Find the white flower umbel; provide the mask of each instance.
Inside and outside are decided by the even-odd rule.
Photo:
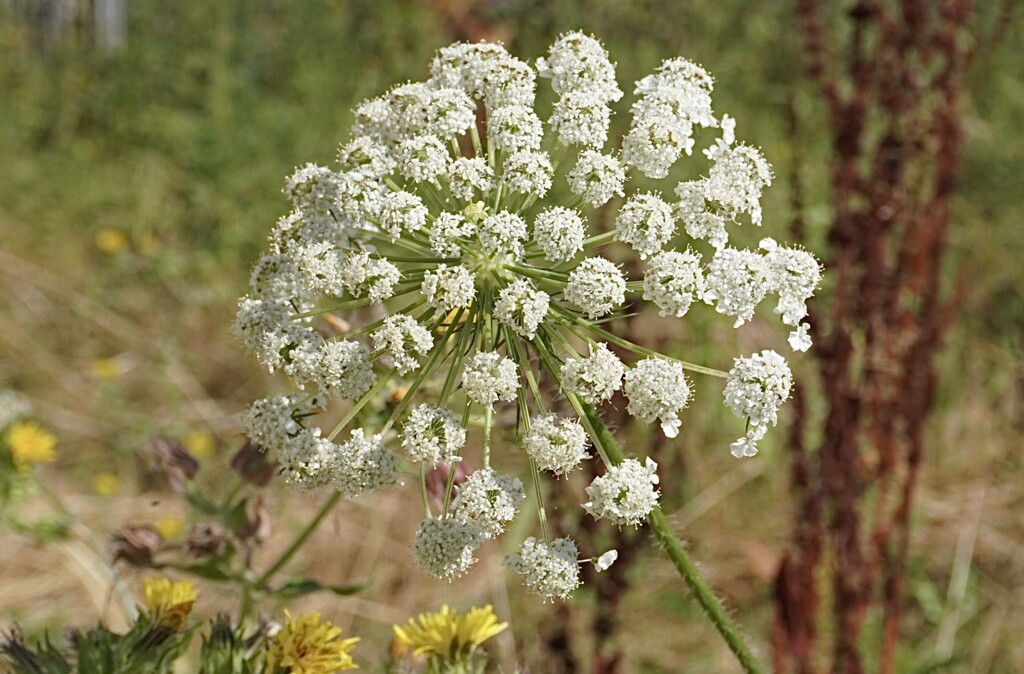
[[[475,551],[484,540],[482,531],[473,523],[451,516],[445,516],[440,518],[430,517],[422,521],[416,535],[413,550],[415,560],[425,571],[436,578],[450,581],[465,574],[471,565],[476,562]]]
[[[412,410],[404,427],[402,435],[402,446],[411,461],[425,463],[431,466],[440,462],[451,463],[460,460],[459,454],[466,442],[466,432],[451,411],[426,404],[420,404]]]
[[[523,445],[527,453],[536,463],[539,469],[549,471],[557,475],[564,475],[577,469],[583,460],[590,458],[587,448],[589,443],[587,434],[578,421],[549,414],[541,417],[535,417],[531,420],[530,427],[523,439]]]
[[[574,92],[585,91],[604,103],[618,101],[623,95],[617,83],[615,75],[615,66],[610,61],[607,53],[598,40],[579,31],[563,34],[550,48],[548,57],[537,59],[537,70],[541,77],[550,78],[552,88],[557,94],[564,95]]]
[[[687,313],[693,301],[702,299],[705,292],[705,281],[699,255],[687,250],[686,252],[668,251],[659,253],[650,260],[645,271],[643,286],[643,298],[654,302],[659,308],[659,315],[681,317]]]
[[[632,196],[621,208],[615,222],[618,239],[630,245],[638,254],[641,259],[645,259],[650,255],[657,253],[672,239],[675,232],[675,219],[672,207],[656,195],[644,193]]]
[[[777,424],[777,413],[783,402],[788,398],[792,385],[792,374],[786,360],[775,351],[767,350],[749,357],[736,358],[724,391],[725,404],[738,416],[748,418],[748,429],[745,436],[732,444],[732,452],[736,457],[751,456],[757,453],[756,442],[765,436],[769,427]]]
[[[550,298],[547,294],[534,288],[528,280],[518,279],[500,291],[494,307],[494,315],[497,320],[507,325],[519,336],[530,340],[534,338],[537,329],[544,319],[548,310]]]
[[[598,148],[606,144],[612,111],[609,106],[597,96],[586,90],[567,92],[554,106],[549,123],[563,145],[575,145]]]
[[[562,389],[568,393],[579,395],[586,403],[595,404],[610,399],[614,393],[621,388],[625,367],[621,360],[611,352],[605,343],[600,343],[591,347],[591,354],[586,358],[580,359],[572,357],[566,359],[561,368],[560,375]]]
[[[571,260],[583,248],[586,231],[584,223],[578,212],[561,207],[553,207],[540,212],[534,220],[533,235],[538,246],[544,253],[544,259],[550,262],[563,262]]]
[[[247,412],[244,422],[244,427],[247,435],[254,442],[275,455],[282,450],[288,438],[295,435],[301,427],[294,417],[306,411],[298,408],[303,397],[296,395],[266,398],[254,401]]]
[[[426,271],[421,287],[421,291],[427,302],[445,314],[456,308],[468,308],[476,297],[475,280],[474,275],[462,266],[449,267],[442,263],[433,271]]]
[[[453,196],[464,201],[470,201],[475,195],[487,193],[493,184],[494,171],[484,158],[480,157],[469,158],[465,157],[458,157],[449,165],[448,180]]]
[[[771,184],[772,176],[770,167],[757,148],[744,145],[731,146],[723,140],[719,140],[717,144],[705,152],[713,163],[705,183],[705,197],[709,200],[717,202],[727,216],[734,220],[739,213],[750,213],[752,223],[760,226],[762,218],[760,200],[763,189]]]
[[[548,543],[530,536],[523,543],[518,554],[507,556],[503,562],[504,566],[522,575],[524,584],[532,591],[550,601],[556,598],[565,599],[580,585],[578,551],[576,544],[570,538],[557,538]]]
[[[820,281],[821,269],[815,257],[805,250],[779,246],[772,238],[765,238],[760,243],[761,249],[767,251],[765,256],[771,291],[779,294],[779,301],[774,313],[781,314],[783,323],[798,329],[790,333],[789,341],[792,348],[798,351],[807,351],[812,343],[807,335],[808,325],[800,322],[808,314],[806,302],[813,294]]]
[[[470,474],[459,487],[452,507],[456,517],[476,525],[488,537],[494,537],[500,534],[515,517],[526,496],[521,480],[517,477],[497,474],[492,468],[483,468]]]
[[[397,314],[385,318],[382,326],[373,333],[373,344],[375,350],[382,351],[389,355],[399,373],[405,373],[419,367],[418,355],[425,355],[433,346],[433,337],[430,331],[425,328],[414,319],[407,315]]]
[[[510,192],[538,197],[544,197],[552,185],[553,167],[546,153],[530,151],[520,151],[508,156],[504,163],[500,181]]]
[[[648,457],[644,465],[634,459],[627,459],[618,465],[610,467],[605,475],[597,477],[586,489],[586,493],[590,500],[583,504],[583,508],[596,518],[608,519],[618,525],[638,525],[658,503],[659,493],[655,486],[660,482],[656,472],[657,464]]]
[[[384,259],[371,257],[369,253],[363,252],[356,252],[346,257],[340,268],[341,275],[345,289],[354,297],[359,298],[367,295],[373,302],[380,302],[393,296],[395,287],[401,277],[399,269],[392,263]]]
[[[719,313],[737,317],[733,327],[739,327],[752,318],[756,307],[765,297],[770,289],[767,265],[764,258],[754,251],[723,248],[716,253],[708,268],[705,301],[716,303],[716,309]]]
[[[566,477],[592,456],[608,473],[591,484],[586,510],[619,523],[638,524],[658,501],[653,465],[627,459],[601,418],[607,408],[623,408],[641,424],[658,423],[669,438],[679,434],[691,393],[690,375],[727,377],[726,404],[749,423],[734,453],[752,454],[789,392],[786,362],[768,352],[737,361],[731,373],[677,359],[646,340],[646,335],[674,335],[673,343],[705,329],[703,324],[667,326],[711,305],[741,327],[770,294],[795,349],[809,347],[808,301],[822,274],[812,254],[765,239],[757,251],[729,246],[731,228],[761,222],[761,198],[773,175],[761,152],[737,137],[735,120],[712,109],[713,78],[700,65],[673,57],[630,87],[625,138],[609,138],[615,103],[624,96],[613,63],[598,39],[580,32],[564,33],[533,66],[496,43],[455,44],[437,51],[426,80],[400,84],[355,107],[350,137],[341,141],[335,166],[301,165],[285,180],[286,212],[271,229],[268,246],[252,269],[249,294],[240,301],[234,330],[264,368],[285,374],[303,393],[260,400],[246,414],[246,431],[280,466],[283,480],[299,489],[333,489],[329,502],[398,483],[399,466],[419,483],[425,516],[414,546],[417,561],[430,575],[451,580],[468,570],[478,545],[507,528],[529,483],[538,532],[508,562],[545,598],[565,597],[579,584],[579,561],[575,544],[550,530],[544,508],[545,479]],[[440,465],[476,468],[464,484],[451,471],[439,499],[429,488]],[[498,466],[528,464],[529,477],[496,473]],[[599,569],[611,562],[607,555],[596,558]]]
[[[474,355],[467,363],[462,380],[466,394],[470,399],[479,404],[489,406],[500,400],[507,402],[515,400],[519,387],[519,372],[514,362],[494,352],[481,352]]]
[[[487,217],[481,222],[479,232],[479,243],[483,252],[493,256],[501,256],[510,255],[517,258],[522,254],[522,246],[527,234],[527,227],[525,221],[516,214],[505,211],[502,211],[494,215]]]
[[[602,257],[594,257],[583,260],[570,274],[564,290],[565,299],[578,307],[590,319],[603,317],[622,305],[625,300],[625,294],[627,286],[626,280],[619,267],[612,262]]]
[[[487,137],[496,149],[511,153],[526,150],[535,151],[540,149],[543,132],[542,122],[531,107],[523,105],[512,105],[497,109],[487,121]]]
[[[453,257],[461,254],[462,247],[459,243],[463,240],[467,241],[476,233],[476,223],[467,220],[462,214],[444,212],[437,215],[430,232],[429,243],[432,252],[447,257]]]
[[[638,362],[635,367],[626,372],[625,377],[624,392],[628,399],[627,411],[645,423],[660,420],[663,432],[668,437],[677,437],[681,423],[678,414],[689,403],[690,391],[683,367],[680,363],[660,358],[647,358]]]
[[[571,191],[591,206],[595,208],[603,205],[615,197],[624,195],[623,189],[626,178],[626,171],[622,164],[613,156],[590,150],[585,150],[580,153],[576,164],[567,175]]]
[[[419,196],[405,191],[397,191],[385,198],[378,217],[378,222],[381,228],[390,236],[393,241],[402,235],[403,231],[408,232],[418,231],[425,226],[428,210]]]
[[[376,379],[372,366],[368,359],[368,350],[364,345],[353,340],[327,341],[320,348],[318,363],[314,373],[317,382],[326,393],[335,394],[343,398],[356,399],[370,389]]]
[[[363,429],[354,429],[351,433],[351,439],[339,446],[335,446],[334,465],[331,486],[343,495],[353,496],[366,492],[376,491],[397,483],[398,460],[392,451],[383,445],[383,437],[379,434],[366,438]]]

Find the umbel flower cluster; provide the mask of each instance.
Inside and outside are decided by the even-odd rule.
[[[473,564],[478,546],[506,530],[527,497],[526,483],[539,504],[541,537],[529,537],[505,563],[545,597],[565,597],[579,584],[580,551],[570,538],[550,538],[544,519],[539,475],[566,476],[591,457],[592,433],[585,417],[619,395],[627,413],[676,437],[692,393],[687,371],[726,377],[725,404],[748,421],[745,435],[732,445],[735,456],[752,456],[790,390],[792,376],[784,358],[771,350],[738,359],[728,373],[679,361],[614,334],[617,319],[651,301],[661,316],[676,320],[703,302],[741,325],[752,318],[756,306],[771,295],[798,351],[810,347],[805,303],[819,282],[819,264],[809,253],[764,239],[757,250],[730,247],[728,227],[744,220],[761,225],[760,196],[773,174],[759,150],[736,140],[734,119],[712,112],[712,78],[700,65],[675,57],[635,84],[628,131],[616,151],[608,142],[612,106],[623,97],[607,53],[595,38],[576,32],[563,35],[532,66],[493,43],[455,44],[438,51],[425,82],[403,84],[355,108],[351,139],[340,146],[336,167],[305,164],[286,180],[293,210],[273,228],[268,251],[253,268],[250,294],[241,300],[235,330],[268,371],[284,371],[303,392],[256,401],[248,413],[246,430],[278,460],[285,480],[301,490],[332,489],[351,496],[393,485],[402,473],[425,475],[443,466],[450,471],[440,509],[423,494],[426,513],[413,545],[416,561],[436,578],[455,579]],[[585,511],[620,525],[638,525],[659,501],[657,465],[649,456],[613,464],[604,457],[604,473],[586,489]],[[634,190],[630,176],[664,179],[681,157],[694,155],[699,135],[705,140],[702,178],[676,183],[669,192]],[[349,401],[333,430],[322,430],[310,421],[332,398]],[[525,452],[533,475],[526,481],[499,471]],[[554,105],[536,106],[537,77],[553,89]],[[615,558],[609,553],[588,559],[603,568]],[[456,466],[476,467],[457,485]],[[595,227],[599,209],[611,226]]]

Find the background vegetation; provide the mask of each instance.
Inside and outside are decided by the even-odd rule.
[[[236,303],[271,224],[288,209],[280,185],[295,164],[332,161],[354,103],[404,79],[422,79],[433,50],[458,38],[503,38],[516,55],[535,58],[562,31],[580,28],[601,37],[617,64],[624,87],[676,53],[704,64],[716,77],[716,107],[737,117],[742,137],[763,147],[778,179],[766,198],[766,222],[780,235],[790,220],[790,190],[797,179],[805,191],[808,249],[822,253],[828,218],[824,112],[803,72],[791,3],[497,0],[491,3],[342,0],[238,0],[129,3],[122,46],[100,49],[90,3],[70,0],[0,0],[0,386],[22,391],[59,439],[59,461],[44,474],[82,524],[76,535],[47,547],[25,534],[0,532],[0,624],[16,620],[32,635],[60,625],[119,620],[105,564],[83,541],[99,541],[126,522],[151,523],[188,514],[157,478],[146,458],[151,436],[180,437],[203,458],[200,479],[216,494],[231,454],[241,443],[239,413],[274,386],[229,334]],[[1018,225],[1024,196],[1024,62],[1017,58],[1024,31],[1018,19],[997,44],[981,45],[965,111],[967,136],[947,273],[968,280],[965,303],[943,359],[942,379],[915,521],[902,661],[913,672],[940,649],[953,648],[951,672],[1003,672],[1024,669],[1024,499],[1024,271],[1024,229]],[[301,601],[366,639],[355,655],[385,651],[390,624],[443,603],[493,603],[512,628],[499,638],[499,657],[544,671],[544,629],[557,623],[576,626],[581,662],[588,662],[587,614],[596,600],[586,591],[570,607],[539,606],[506,582],[494,549],[465,583],[440,586],[412,568],[407,548],[417,521],[410,494],[397,492],[345,504],[293,566],[335,583],[370,583],[354,597],[316,595]],[[762,649],[769,643],[771,577],[791,527],[784,433],[774,432],[759,459],[737,463],[725,449],[737,432],[712,387],[702,385],[680,441],[661,449],[675,453],[665,483],[666,505],[713,581]],[[615,637],[627,671],[667,671],[726,672],[734,665],[662,561],[643,553],[629,572],[631,587],[620,610],[631,616]],[[708,363],[775,344],[783,335],[756,323],[735,335],[716,325],[694,327],[685,337],[690,360]],[[269,505],[275,528],[266,555],[316,506],[314,500],[274,490]],[[208,614],[234,600],[211,585],[196,608]],[[96,477],[116,475],[120,486],[97,493]],[[1008,19],[982,9],[977,20],[991,24]],[[69,11],[63,24],[53,19],[58,7]]]

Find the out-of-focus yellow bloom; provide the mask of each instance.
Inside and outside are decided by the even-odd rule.
[[[178,631],[184,628],[197,597],[194,586],[188,580],[173,582],[166,578],[155,578],[144,581],[144,598],[147,612],[154,624],[174,631]]]
[[[56,457],[56,437],[32,421],[19,421],[10,425],[6,434],[6,440],[10,450],[14,466],[19,472],[27,473],[31,466],[37,463],[54,461]]]
[[[95,494],[108,497],[116,494],[120,488],[120,480],[117,475],[109,472],[104,472],[93,475],[92,482],[92,489]]]
[[[284,623],[271,642],[267,655],[267,671],[274,671],[278,667],[285,668],[292,674],[329,674],[341,670],[358,669],[349,654],[360,638],[340,639],[341,630],[329,621],[321,622],[320,614],[316,612],[300,615],[296,619],[286,610]]]
[[[203,459],[210,457],[213,453],[215,446],[215,438],[209,433],[201,431],[192,431],[185,437],[184,444],[187,450],[196,458]]]
[[[460,614],[453,611],[445,604],[439,612],[421,614],[417,618],[409,620],[404,628],[394,624],[393,629],[398,640],[410,646],[415,654],[431,654],[450,660],[454,660],[469,655],[484,642],[507,628],[507,623],[499,623],[491,605],[472,609],[468,613]]]
[[[115,254],[123,252],[129,247],[129,242],[127,236],[120,230],[113,228],[103,228],[97,232],[95,239],[95,243],[98,249],[107,254]]]
[[[97,358],[92,361],[92,372],[95,377],[102,380],[112,380],[117,378],[120,374],[120,368],[114,358]]]
[[[182,533],[184,529],[184,523],[181,517],[169,515],[158,519],[154,527],[160,534],[164,540],[172,540],[178,538]]]

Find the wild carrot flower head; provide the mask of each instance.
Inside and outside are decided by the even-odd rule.
[[[516,462],[491,447],[521,448],[533,474],[568,475],[591,457],[592,408],[611,401],[674,438],[683,426],[695,372],[729,378],[725,404],[751,423],[739,455],[752,454],[790,388],[781,366],[765,354],[729,374],[664,355],[615,333],[623,317],[649,302],[665,320],[679,319],[704,302],[742,326],[771,294],[796,349],[808,348],[805,303],[820,279],[818,263],[809,253],[765,239],[757,251],[729,246],[729,228],[743,221],[761,225],[760,197],[773,175],[759,149],[736,140],[735,120],[712,110],[713,78],[699,64],[672,57],[633,87],[629,127],[618,151],[608,137],[613,104],[623,98],[613,64],[597,39],[574,31],[560,37],[534,65],[510,55],[500,43],[456,44],[438,50],[426,81],[399,85],[354,109],[352,131],[331,168],[310,163],[295,170],[284,187],[294,209],[272,229],[267,252],[254,266],[250,293],[241,300],[235,326],[242,341],[268,370],[285,372],[303,392],[256,401],[246,417],[249,436],[273,454],[286,481],[301,489],[327,488],[353,495],[395,484],[402,469],[426,475],[439,462],[468,473],[464,483],[449,478],[441,510],[429,509],[415,537],[414,558],[430,575],[450,580],[467,572],[480,545],[504,531],[535,481],[502,472]],[[643,456],[616,467],[600,455],[607,471],[588,490],[587,512],[620,524],[639,524],[658,502],[656,463]],[[544,597],[565,597],[578,583],[577,549],[571,540],[551,537],[541,517],[541,538],[531,538],[507,563]],[[681,159],[696,154],[701,178],[661,186]],[[320,429],[311,420],[332,398],[347,401],[334,429]],[[539,79],[557,95],[550,115],[534,104]],[[597,208],[608,209],[610,229],[600,229]],[[639,174],[649,179],[640,191],[629,180]],[[400,388],[405,394],[389,405],[387,391]]]

